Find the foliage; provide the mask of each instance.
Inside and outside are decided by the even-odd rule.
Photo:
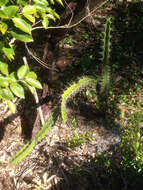
[[[77,147],[81,146],[88,141],[92,141],[92,133],[89,131],[85,133],[79,133],[75,131],[74,130],[74,134],[70,137],[67,139],[67,143],[68,147],[74,148]]]
[[[1,36],[0,45],[0,100],[9,102],[7,103],[12,112],[15,112],[14,97],[16,96],[20,98],[24,98],[24,85],[33,93],[33,87],[39,88],[41,89],[42,87],[40,83],[37,79],[36,73],[30,71],[29,67],[24,65],[19,68],[17,72],[15,71],[9,74],[8,69],[8,63],[13,61],[15,56],[15,52],[14,48],[15,40],[19,40],[26,43],[33,42],[32,32],[40,21],[42,25],[47,30],[50,20],[56,21],[55,20],[60,18],[60,17],[51,6],[55,4],[55,0],[51,0],[49,2],[46,0],[35,0],[31,1],[23,0],[16,0],[12,1],[8,0],[2,0],[0,3],[0,38]],[[56,0],[60,4],[63,6],[62,0]]]
[[[32,94],[33,92],[34,94],[34,87],[41,89],[42,89],[42,87],[40,83],[37,79],[37,75],[33,72],[31,72],[28,66],[24,65],[19,68],[17,72],[8,73],[8,66],[6,63],[2,62],[0,62],[1,66],[1,70],[0,68],[2,74],[0,74],[0,99],[3,101],[7,101],[9,107],[12,112],[14,113],[16,109],[15,104],[13,103],[15,96],[19,97],[20,98],[25,98],[24,91],[24,86],[30,90]]]
[[[143,168],[143,156],[142,158],[143,150],[143,136],[142,127],[141,125],[143,121],[143,111],[139,111],[141,112],[137,112],[131,115],[130,116],[128,120],[128,125],[127,129],[124,130],[122,138],[122,153],[123,161],[122,166],[123,164],[124,169],[130,168],[134,168],[137,172],[141,172]]]

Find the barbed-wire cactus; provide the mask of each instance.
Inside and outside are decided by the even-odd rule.
[[[101,82],[101,93],[106,92],[108,91],[110,82],[110,65],[109,61],[110,57],[111,45],[111,19],[113,18],[109,17],[108,17],[105,24],[104,36],[102,48],[102,52],[101,53],[102,57],[101,59],[103,63],[103,70]]]
[[[63,93],[61,97],[62,97],[61,108],[61,112],[62,118],[64,123],[66,123],[68,117],[67,114],[67,102],[74,96],[81,91],[86,88],[90,86],[94,87],[95,88],[96,88],[97,80],[94,79],[89,77],[84,77],[82,78],[76,83],[71,84]]]
[[[36,145],[38,143],[46,136],[49,131],[54,125],[58,118],[59,112],[59,110],[54,110],[49,117],[48,121],[43,125],[37,134],[35,138],[27,143],[11,158],[10,162],[12,165],[16,165],[29,155]],[[89,87],[95,88],[96,90],[96,86],[99,80],[99,78],[95,79],[90,77],[84,77],[80,78],[77,82],[72,83],[63,93],[61,96],[61,114],[63,122],[66,123],[68,119],[67,103],[77,94],[85,89]],[[109,87],[110,71],[109,59],[110,57],[111,29],[111,17],[110,17],[108,18],[107,18],[105,26],[103,43],[102,50],[102,51],[103,71],[101,89],[101,93],[106,93]]]

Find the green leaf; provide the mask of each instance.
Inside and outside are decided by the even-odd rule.
[[[64,6],[62,0],[56,0],[57,2],[63,6]]]
[[[29,71],[29,67],[27,65],[23,65],[18,69],[17,73],[18,79],[22,79],[27,75]]]
[[[137,137],[140,138],[141,136],[140,132],[137,132]]]
[[[24,89],[20,84],[16,83],[11,83],[10,86],[11,91],[17,96],[20,98],[25,98],[24,93]]]
[[[48,1],[46,0],[34,0],[35,3],[41,5],[45,7],[49,5]]]
[[[6,33],[8,27],[6,23],[2,22],[0,22],[0,30],[3,35]]]
[[[9,77],[5,77],[1,75],[0,76],[0,82],[6,82],[10,83],[14,82],[14,78],[13,80],[12,78],[8,76]]]
[[[15,17],[15,18],[12,19],[12,20],[14,23],[16,27],[25,32],[29,34],[31,34],[31,32],[32,28],[30,24],[28,23],[23,19]]]
[[[9,78],[14,82],[18,81],[17,80],[16,74],[17,73],[13,72],[9,75]]]
[[[36,10],[37,11],[35,6],[31,5],[27,5],[23,8],[22,13],[28,15],[32,14],[36,14]]]
[[[34,93],[34,87],[30,86],[29,84],[24,81],[20,81],[24,84],[24,86],[28,88],[33,95]]]
[[[57,11],[55,11],[49,7],[47,7],[46,11],[51,14],[49,15],[51,16],[47,15],[50,19],[50,16],[52,19],[51,15],[53,15],[54,20],[56,20],[55,16],[56,17],[59,19],[60,19],[60,16],[55,12]]]
[[[0,17],[4,19],[8,19],[9,18],[8,15],[7,16],[3,10],[0,10]]]
[[[0,0],[0,6],[2,6],[6,5],[9,1],[10,0]]]
[[[10,18],[14,17],[15,16],[19,9],[19,7],[17,6],[12,5],[10,6],[4,7],[2,10],[7,17]]]
[[[59,13],[58,15],[55,11],[54,15],[59,19],[60,19]]]
[[[30,22],[35,23],[35,17],[31,16],[33,15],[24,14],[24,15]]]
[[[36,6],[30,5],[28,5],[24,7],[22,11],[23,15],[31,22],[34,23],[35,21],[35,17],[31,15],[34,14],[35,15],[37,11]]]
[[[0,69],[1,73],[7,76],[8,76],[8,64],[5,63],[0,61]]]
[[[0,80],[0,86],[3,87],[8,87],[9,85],[9,83],[5,81]]]
[[[12,31],[11,33],[13,37],[21,41],[26,42],[33,42],[34,41],[31,35],[27,34],[19,34],[15,32]]]
[[[12,93],[9,88],[4,88],[0,89],[0,96],[5,100],[14,100],[14,97]]]
[[[52,8],[48,7],[46,9],[47,12],[54,16],[55,14],[55,12]]]
[[[50,3],[54,5],[55,4],[54,0],[50,0]]]
[[[49,20],[45,17],[44,16],[42,23],[43,27],[46,29],[47,29],[49,24]]]
[[[37,88],[42,89],[42,85],[41,84],[38,80],[30,78],[26,78],[26,82],[32,86]]]
[[[30,72],[24,77],[27,78],[37,79],[37,76],[35,72]]]
[[[27,5],[27,0],[17,0],[17,4],[23,5],[23,6]]]
[[[136,142],[136,149],[138,149],[140,145],[139,142]]]
[[[4,46],[4,44],[1,40],[0,43],[0,52]]]
[[[13,48],[7,48],[3,47],[2,50],[7,57],[10,61],[14,59],[14,57],[15,53]]]
[[[15,16],[19,9],[19,7],[17,6],[12,5],[10,6],[6,6],[5,8],[5,6],[0,9],[0,17],[6,19],[7,19],[11,18]]]
[[[43,13],[47,11],[46,10],[47,7],[42,4],[36,4],[36,6],[35,4],[36,8],[38,11]],[[36,13],[36,15],[37,15],[37,14]]]
[[[13,102],[9,100],[7,103],[9,108],[13,114],[14,113],[16,112],[16,106]]]

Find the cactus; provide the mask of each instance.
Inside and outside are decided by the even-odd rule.
[[[29,141],[24,145],[23,146],[11,159],[10,162],[12,165],[16,165],[18,164],[26,158],[32,151],[38,142],[39,142],[47,135],[49,131],[54,125],[57,120],[58,116],[57,110],[53,111],[49,117],[48,121],[44,124],[38,132],[36,136],[31,142]]]
[[[66,123],[67,119],[67,102],[74,96],[85,88],[87,88],[89,86],[96,87],[97,80],[87,77],[85,77],[81,78],[77,83],[74,83],[71,85],[63,92],[62,97],[61,108],[61,112],[62,118],[64,123]]]
[[[29,155],[36,145],[38,143],[46,136],[49,131],[54,125],[57,120],[59,113],[58,107],[56,110],[52,112],[48,120],[42,127],[38,132],[35,138],[30,142],[30,141],[25,144],[20,150],[20,151],[15,154],[11,159],[10,162],[12,165],[16,165]],[[67,105],[68,101],[72,99],[76,94],[80,92],[84,89],[90,86],[93,86],[91,87],[96,88],[96,85],[99,79],[94,79],[90,77],[82,77],[82,78],[78,80],[79,81],[72,84],[65,90],[61,96],[61,115],[64,123],[66,123],[68,118]],[[104,35],[102,51],[102,56],[103,66],[104,66],[102,78],[101,93],[106,93],[109,88],[110,76],[110,65],[109,65],[111,36],[111,17],[108,17],[106,21]]]
[[[105,25],[104,36],[104,37],[102,49],[102,53],[103,69],[102,77],[101,88],[101,93],[106,92],[108,91],[110,82],[110,68],[109,61],[110,57],[111,45],[111,17],[107,18]]]

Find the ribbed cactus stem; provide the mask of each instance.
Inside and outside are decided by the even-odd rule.
[[[35,138],[31,141],[29,141],[24,145],[23,146],[11,159],[10,162],[12,165],[16,165],[18,164],[26,158],[32,151],[35,147],[37,143],[41,141],[48,133],[49,131],[54,125],[58,117],[58,114],[56,110],[55,111],[50,114],[52,115],[50,115],[48,120],[41,128],[38,132]]]
[[[84,77],[82,78],[76,83],[71,84],[63,93],[61,97],[62,97],[61,108],[61,112],[62,118],[64,123],[66,123],[68,118],[67,109],[67,102],[74,96],[85,88],[86,88],[91,85],[92,87],[96,87],[97,80],[87,77]]]
[[[103,92],[107,92],[108,88],[109,90],[110,76],[110,66],[109,61],[110,57],[111,45],[111,17],[108,17],[105,24],[104,36],[104,40],[102,48],[102,54],[103,70],[102,78],[101,89],[102,94]]]

